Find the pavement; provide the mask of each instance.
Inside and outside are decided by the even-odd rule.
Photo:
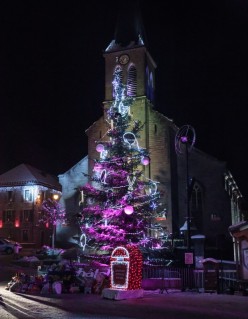
[[[102,295],[77,293],[54,295],[24,295],[19,298],[24,298],[38,302],[40,307],[44,307],[45,313],[47,305],[51,306],[55,316],[57,311],[63,309],[67,314],[70,313],[70,318],[104,318],[119,319],[123,318],[136,319],[140,318],[145,319],[180,319],[184,318],[197,319],[248,319],[248,296],[220,294],[214,293],[200,293],[197,291],[190,290],[183,292],[179,290],[169,290],[161,294],[159,290],[150,291],[144,291],[144,295],[142,298],[123,300],[113,300],[102,298]],[[33,274],[37,271],[36,269],[24,268],[11,264],[11,259],[14,256],[0,256],[0,293],[3,299],[10,300],[13,293],[5,290],[6,283],[16,271],[28,271]],[[45,317],[36,316],[36,319]],[[22,304],[24,299],[20,300]]]

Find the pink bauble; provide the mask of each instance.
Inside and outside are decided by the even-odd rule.
[[[144,156],[143,158],[142,156],[141,163],[146,166],[147,165],[150,163],[150,158],[146,156]]]
[[[101,152],[104,151],[104,145],[102,144],[98,144],[96,147],[97,152]]]
[[[131,215],[132,214],[134,209],[133,210],[133,206],[129,205],[130,206],[126,206],[124,209],[124,211],[127,215]]]

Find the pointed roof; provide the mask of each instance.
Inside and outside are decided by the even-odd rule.
[[[61,186],[58,181],[58,178],[43,171],[33,167],[31,165],[25,164],[20,164],[14,168],[0,175],[0,187],[23,186],[27,184],[33,184],[40,185],[57,190],[61,190]]]
[[[131,0],[125,2],[125,6],[120,10],[117,22],[114,36],[114,40],[112,40],[110,44],[105,51],[107,52],[120,50],[133,48],[139,46],[143,46],[147,43],[146,39],[144,26],[142,20],[139,6],[139,2]]]

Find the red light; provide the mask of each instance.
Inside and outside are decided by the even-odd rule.
[[[15,227],[20,227],[20,224],[19,219],[16,219],[15,222]]]

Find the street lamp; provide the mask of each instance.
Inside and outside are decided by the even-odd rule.
[[[57,221],[56,216],[53,221],[53,225],[52,240],[52,250],[54,254],[55,243],[56,229],[56,227]],[[59,195],[57,194],[53,194],[53,199],[56,203],[55,208],[56,212],[55,212],[57,215],[57,202],[59,198]]]
[[[55,194],[54,193],[53,198],[56,202],[59,198],[59,195],[58,194]]]
[[[195,142],[195,132],[194,128],[189,125],[183,125],[178,131],[175,138],[175,149],[178,155],[183,154],[185,153],[186,161],[186,196],[187,210],[186,223],[187,229],[187,249],[189,252],[191,248],[190,223],[191,225],[190,206],[190,189],[193,185],[193,181],[191,182],[190,183],[189,176],[189,153],[192,149]]]

